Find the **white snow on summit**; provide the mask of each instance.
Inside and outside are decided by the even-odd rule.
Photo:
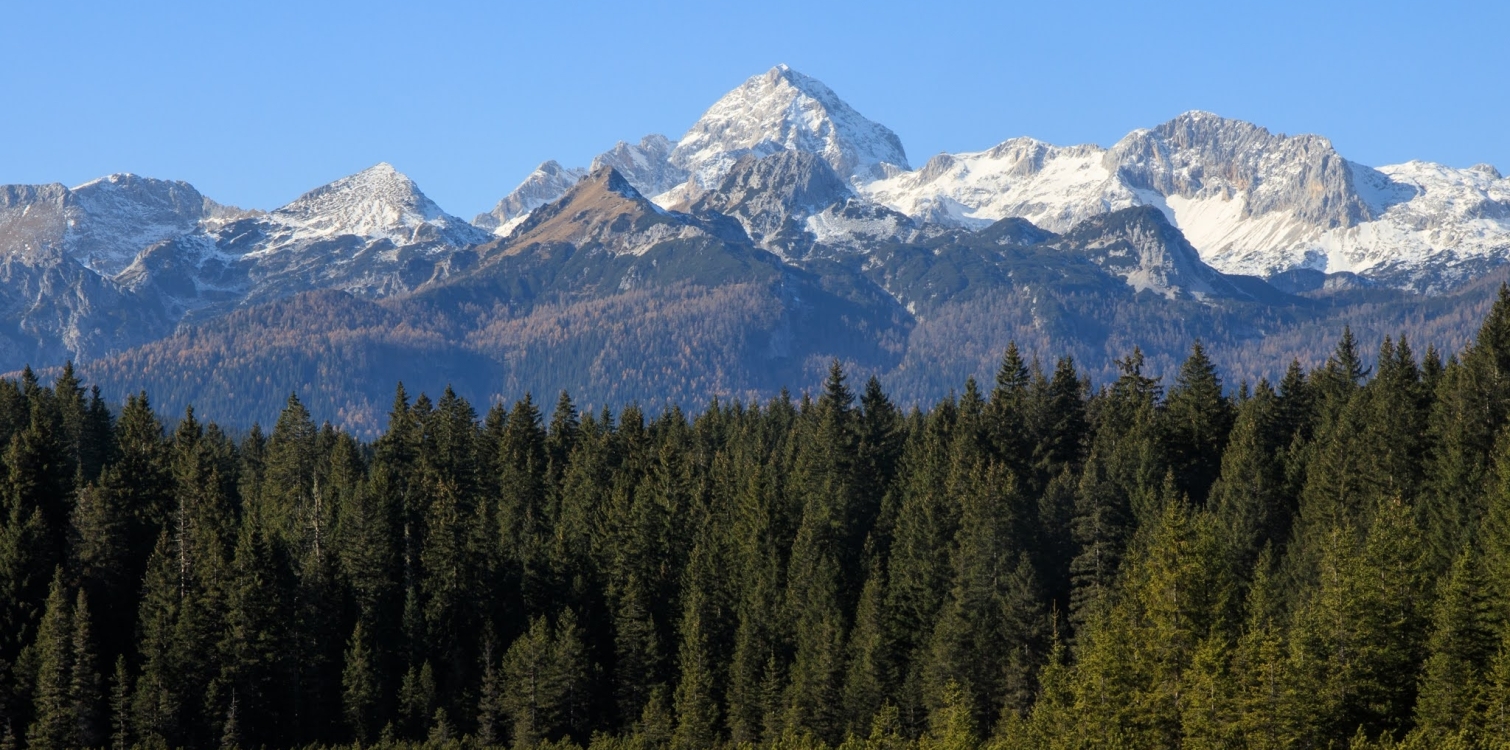
[[[955,154],[938,154],[919,169],[860,185],[860,191],[871,199],[920,220],[978,229],[1006,217],[1022,217],[1047,230],[1062,232],[1089,217],[1139,204],[1137,197],[1105,163],[1105,150],[1092,145],[1059,147],[1026,137],[1010,139],[986,151]]]
[[[586,170],[579,168],[565,168],[552,159],[541,164],[489,212],[478,215],[474,220],[474,225],[499,237],[507,236],[537,208],[558,199],[587,174]]]
[[[1352,271],[1417,291],[1435,291],[1462,280],[1484,262],[1510,261],[1510,183],[1487,164],[1464,170],[1419,161],[1373,169],[1343,159],[1323,137],[1275,135],[1259,126],[1193,111],[1153,129],[1134,131],[1108,150],[1092,145],[1058,147],[1027,138],[1011,139],[987,151],[936,156],[920,169],[859,185],[862,195],[921,220],[976,229],[1005,217],[1019,217],[1059,233],[1093,216],[1138,204],[1161,208],[1209,264],[1226,273],[1262,275],[1303,267],[1331,272]]]
[[[685,134],[669,157],[672,163],[690,172],[701,187],[711,186],[745,153],[762,157],[783,149],[803,151],[819,155],[844,179],[870,180],[894,170],[909,170],[902,143],[891,130],[862,116],[823,83],[780,64],[762,75],[755,75],[717,101]]]
[[[291,240],[297,241],[349,236],[391,240],[396,244],[409,244],[439,238],[452,246],[486,241],[486,234],[459,218],[448,214],[422,193],[414,182],[387,163],[379,164],[306,193],[294,201],[270,213],[270,219],[292,230]]]

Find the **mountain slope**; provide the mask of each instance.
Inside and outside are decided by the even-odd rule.
[[[663,242],[712,238],[715,233],[702,223],[685,214],[665,210],[645,198],[613,167],[601,166],[578,182],[559,199],[531,213],[497,249],[506,254],[517,254],[532,246],[566,243],[590,253],[605,252],[614,255],[642,255]],[[483,249],[485,255],[493,251]]]
[[[1107,271],[1121,278],[1136,291],[1149,291],[1170,299],[1182,298],[1203,299],[1218,297],[1245,299],[1249,296],[1219,272],[1202,261],[1200,255],[1159,210],[1142,205],[1087,219],[1063,235],[1050,241],[1049,245],[1061,251],[1082,254]]]

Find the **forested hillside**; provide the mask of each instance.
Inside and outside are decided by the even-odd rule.
[[[1117,379],[1094,387],[1069,357],[1041,369],[1008,347],[993,383],[970,382],[925,411],[898,409],[876,380],[852,384],[836,362],[820,391],[758,403],[714,403],[698,412],[578,411],[564,393],[551,407],[528,396],[480,412],[453,392],[412,398],[399,387],[384,434],[370,443],[316,422],[295,395],[271,429],[233,436],[193,414],[155,414],[145,393],[112,412],[67,369],[50,387],[29,376],[0,384],[0,742],[5,748],[381,745],[633,748],[1051,748],[1510,747],[1510,288],[1502,288],[1475,341],[1454,356],[1415,351],[1404,337],[1362,342],[1346,332],[1322,366],[1231,388],[1198,342],[1168,382],[1149,377],[1140,351],[1126,353]]]

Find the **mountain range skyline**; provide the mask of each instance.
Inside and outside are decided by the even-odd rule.
[[[270,212],[293,203],[303,197],[310,191],[353,176],[373,167],[387,166],[408,174],[400,160],[379,154],[372,154],[367,166],[353,171],[333,175],[325,182],[317,183],[315,187],[302,187],[291,183],[282,189],[294,197],[281,202],[264,202],[260,204],[245,202],[226,205],[243,210]],[[1104,144],[1097,142],[1081,142],[1073,143],[1038,137],[1028,133],[1007,134],[999,140],[970,144],[956,151],[941,150],[928,155],[920,164],[940,155],[983,152],[1012,141],[1022,140],[1067,147],[1081,146],[1102,148]],[[89,178],[73,186],[64,186],[77,190],[100,181],[119,177],[148,176],[160,179],[177,180],[177,175],[149,175],[129,170],[112,170]],[[1510,167],[1486,158],[1473,158],[1465,162],[1446,165],[1456,169],[1489,168],[1503,175]],[[472,192],[466,200],[467,206],[454,207],[457,215],[466,215],[470,206],[491,206],[499,200],[482,192]],[[554,164],[556,168],[566,170],[559,156],[544,152],[522,158],[538,160],[536,170]],[[532,173],[525,173],[522,178],[518,175],[500,175],[499,184],[511,193],[519,189]],[[1182,115],[1205,114],[1224,119],[1242,119],[1225,117],[1223,113],[1197,109],[1187,109],[1169,114],[1170,121]],[[597,156],[602,157],[627,147],[645,147],[622,138],[614,144],[610,144]],[[652,133],[643,137],[667,140],[673,146],[677,143],[665,134]],[[427,193],[446,188],[445,183],[426,183],[430,186]],[[1326,137],[1323,133],[1304,131],[1293,134]],[[49,180],[30,184],[65,184],[61,181]],[[1266,126],[1263,122],[1245,121],[1260,127]],[[471,211],[480,216],[488,211]],[[1424,161],[1422,158],[1408,161]],[[782,62],[778,68],[787,66]],[[900,143],[905,148],[905,140]]]
[[[1097,382],[1113,375],[1132,347],[1143,349],[1151,372],[1168,372],[1196,337],[1239,379],[1275,378],[1291,357],[1311,365],[1349,324],[1368,337],[1391,329],[1442,351],[1459,348],[1490,287],[1510,269],[1510,182],[1489,165],[1458,169],[1420,161],[1374,168],[1348,159],[1323,136],[1281,134],[1198,110],[1128,133],[1110,146],[1059,146],[1019,136],[980,151],[910,158],[900,137],[815,78],[780,64],[727,91],[675,139],[655,134],[622,141],[582,165],[548,160],[471,223],[451,211],[387,161],[327,183],[270,212],[229,206],[186,182],[120,174],[79,185],[0,186],[0,372],[73,361],[116,396],[144,387],[243,424],[262,418],[291,391],[318,391],[313,402],[348,424],[374,429],[394,379],[428,392],[450,385],[479,402],[566,389],[595,404],[722,398],[754,400],[817,382],[831,360],[887,380],[902,399],[926,403],[972,374],[985,376],[1009,341],[1048,361],[1070,354]]]
[[[1374,168],[1345,159],[1323,135],[1273,133],[1261,126],[1194,109],[1152,128],[1135,129],[1108,148],[1093,144],[1059,146],[1025,136],[1010,137],[983,151],[937,154],[913,170],[901,139],[884,125],[865,117],[819,80],[780,64],[727,92],[675,141],[658,133],[619,142],[583,167],[564,167],[553,158],[543,162],[489,212],[479,213],[471,224],[503,238],[533,209],[556,199],[592,169],[611,165],[664,208],[680,207],[712,187],[741,155],[791,150],[821,155],[858,197],[925,222],[976,229],[1010,216],[1061,233],[1088,216],[1134,205],[1157,205],[1190,240],[1205,260],[1226,272],[1265,276],[1298,268],[1365,273],[1394,286],[1428,291],[1444,289],[1510,252],[1510,184],[1493,165],[1481,162],[1463,170],[1417,160]],[[375,173],[394,173],[405,186],[361,199],[372,205],[336,209],[405,214],[405,227],[441,216],[440,226],[461,225],[386,161],[314,189],[265,215],[310,213],[312,197]],[[322,234],[387,235],[383,215],[352,223],[336,219]],[[393,200],[423,202],[418,214],[391,204]],[[481,243],[481,235],[453,236],[450,245]],[[79,186],[84,190],[104,180],[131,180],[134,175],[112,175]],[[102,270],[114,275],[124,266],[119,262]],[[227,206],[227,212],[260,213]]]
[[[1183,3],[1131,7],[1096,1],[1062,7],[942,3],[923,13],[915,8],[774,3],[757,8],[709,8],[682,2],[662,3],[654,14],[575,13],[553,8],[505,9],[472,2],[442,2],[421,18],[397,6],[356,8],[338,1],[313,10],[276,1],[247,14],[224,8],[185,14],[164,3],[77,16],[45,6],[20,8],[1,34],[18,63],[0,72],[11,109],[29,115],[0,123],[0,182],[79,184],[108,173],[127,172],[184,179],[221,202],[265,209],[287,203],[304,190],[385,160],[400,167],[449,210],[467,218],[484,209],[547,157],[581,165],[619,139],[654,131],[676,136],[715,98],[750,74],[781,60],[828,82],[863,112],[899,133],[916,162],[936,153],[984,150],[1008,135],[1028,135],[1054,144],[1112,143],[1127,132],[1196,108],[1283,131],[1324,133],[1350,158],[1376,165],[1419,158],[1463,168],[1485,161],[1507,170],[1504,105],[1489,95],[1503,66],[1481,32],[1504,25],[1506,8],[1460,3],[1428,13],[1404,6],[1270,4],[1262,14]],[[549,61],[550,76],[517,76],[524,62]],[[118,40],[129,40],[131,54],[116,54]],[[394,46],[375,56],[374,39]]]

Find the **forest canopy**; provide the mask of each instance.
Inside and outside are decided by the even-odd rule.
[[[390,746],[552,748],[1051,748],[1510,747],[1510,289],[1503,289],[1473,343],[1451,356],[1385,337],[1370,368],[1350,331],[1316,370],[1293,365],[1279,382],[1226,383],[1198,341],[1172,381],[1150,378],[1136,349],[1118,362],[1120,377],[1094,387],[1069,357],[1041,364],[1008,347],[993,383],[970,382],[927,410],[898,410],[878,380],[852,384],[836,362],[820,391],[756,404],[714,402],[693,416],[681,410],[579,413],[565,392],[548,408],[529,396],[479,412],[449,389],[436,400],[397,389],[385,433],[369,443],[315,420],[294,394],[273,427],[234,436],[188,411],[166,420],[143,392],[113,411],[68,368],[49,386],[29,373],[0,386],[0,743],[4,748]]]

